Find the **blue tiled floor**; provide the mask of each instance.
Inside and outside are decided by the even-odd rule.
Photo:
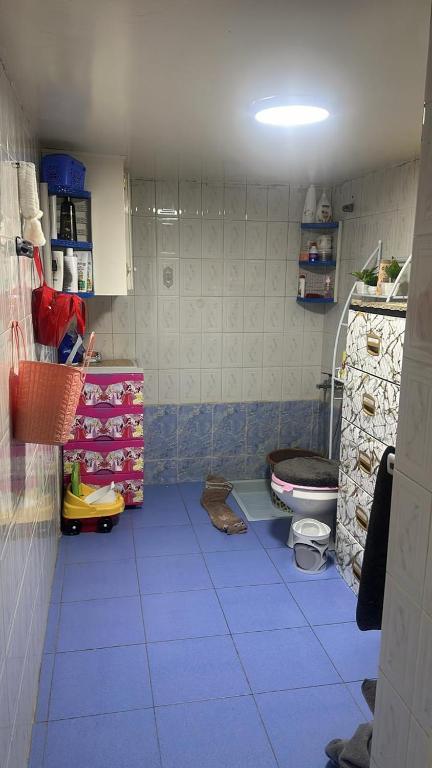
[[[130,510],[110,535],[87,534],[62,539],[53,588],[29,768],[203,768],[325,768],[324,745],[333,737],[348,737],[360,722],[371,719],[361,699],[359,680],[377,675],[379,633],[360,633],[355,624],[355,599],[332,565],[323,575],[307,576],[292,566],[292,552],[285,547],[286,528],[278,520],[254,523],[247,534],[229,538],[213,528],[199,502],[200,484],[149,487],[142,510]]]

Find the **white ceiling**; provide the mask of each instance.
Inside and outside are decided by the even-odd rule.
[[[127,155],[133,175],[164,175],[178,172],[184,176],[242,176],[271,181],[329,181],[352,177],[366,171],[415,157],[419,147],[431,0],[182,0],[0,0],[0,53],[24,103],[34,117],[43,145]],[[247,110],[254,99],[283,92],[303,102],[328,106],[332,116],[323,124],[292,129],[276,129],[256,124]]]

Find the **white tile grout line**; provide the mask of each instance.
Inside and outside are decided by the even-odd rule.
[[[148,651],[147,636],[142,599],[140,594],[139,596],[139,600],[141,616],[145,641],[145,650],[150,688],[151,695],[153,706],[153,718],[156,736],[159,759],[162,767],[162,756],[159,733],[154,705],[155,701],[153,686],[153,682],[151,672]],[[138,570],[135,540],[134,536],[132,536],[133,541],[135,568],[138,590],[140,590],[139,574]]]

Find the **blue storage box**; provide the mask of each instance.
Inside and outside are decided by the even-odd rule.
[[[41,181],[48,183],[49,186],[62,187],[72,190],[79,191],[84,190],[85,176],[85,165],[70,155],[59,153],[44,155],[41,161]]]

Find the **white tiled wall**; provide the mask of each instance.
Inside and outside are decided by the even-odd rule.
[[[94,299],[88,302],[90,326],[98,332],[98,344],[105,356],[136,356],[145,371],[145,396],[147,404],[306,399],[317,397],[316,385],[320,380],[324,314],[322,308],[305,309],[296,303],[299,248],[299,225],[305,194],[304,187],[272,186],[177,180],[166,181],[136,180],[132,182],[133,240],[135,271],[134,296]]]
[[[339,298],[338,305],[327,307],[324,327],[322,364],[325,371],[331,371],[334,340],[343,305],[355,280],[351,273],[360,270],[381,238],[383,245],[383,258],[393,257],[400,261],[405,260],[411,254],[418,179],[418,161],[414,160],[400,165],[380,170],[365,176],[341,183],[333,188],[332,195],[335,218],[343,221],[343,228],[341,254],[342,254],[338,293]],[[354,203],[354,210],[350,213],[343,212],[342,206]],[[345,348],[345,335],[342,334],[338,359]]]
[[[413,254],[401,388],[400,415],[391,519],[386,591],[383,622],[383,637],[373,743],[374,767],[379,768],[429,768],[432,763],[432,476],[432,288],[431,277],[432,251],[432,190],[430,168],[432,144],[432,93],[427,93],[427,118],[423,132]],[[430,53],[428,67],[429,83],[432,75],[432,58]]]
[[[9,378],[12,359],[10,323],[13,319],[19,320],[26,337],[28,356],[34,359],[37,351],[33,342],[30,308],[31,296],[31,261],[16,256],[14,239],[21,231],[17,189],[17,172],[12,162],[22,159],[36,161],[36,145],[29,126],[0,64],[0,765],[4,768],[22,768],[26,766],[52,577],[57,547],[57,535],[59,459],[58,450],[42,446],[16,444],[11,438],[11,416],[9,408]]]

